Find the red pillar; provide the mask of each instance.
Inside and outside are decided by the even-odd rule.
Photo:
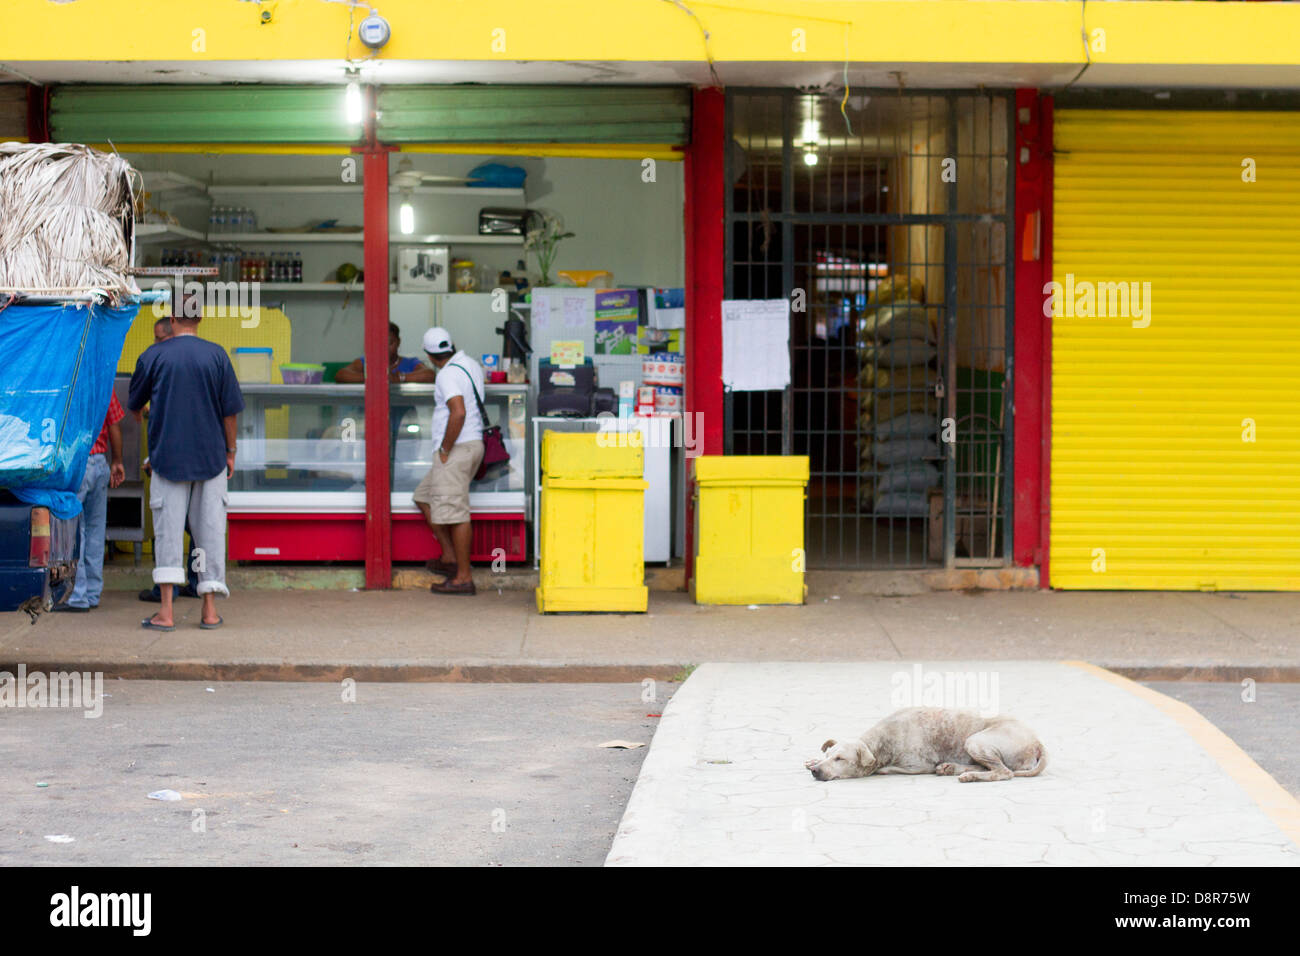
[[[1051,281],[1052,213],[1053,194],[1052,99],[1032,88],[1016,92],[1015,280],[1014,477],[1013,560],[1017,566],[1039,566],[1042,584],[1046,587],[1048,570],[1048,525],[1049,511],[1051,319],[1043,315],[1044,285]]]
[[[372,88],[367,103],[367,144],[363,147],[364,257],[364,349],[366,370],[365,395],[366,522],[365,537],[366,589],[389,589],[392,582],[390,430],[390,409],[388,376],[389,270],[389,149],[374,141],[373,120],[373,92]]]
[[[686,344],[687,358],[685,413],[700,424],[695,433],[702,454],[722,454],[724,449],[724,401],[722,379],[722,340],[721,307],[724,291],[725,170],[725,95],[720,89],[696,89],[693,98],[691,142],[685,153],[684,184]],[[687,581],[693,576],[695,518],[693,468],[688,467],[685,536]]]

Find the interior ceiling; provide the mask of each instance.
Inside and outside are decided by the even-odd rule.
[[[603,83],[712,85],[708,65],[694,62],[401,61],[373,60],[360,64],[363,79],[377,83],[400,84],[429,83]],[[274,83],[343,83],[345,63],[341,60],[277,61],[142,61],[130,62],[50,61],[31,62],[11,61],[0,65],[0,74],[9,69],[13,77],[47,83],[116,83],[120,84],[257,82]],[[994,64],[858,63],[849,68],[850,87],[897,88],[899,72],[908,88],[1037,87],[1047,89],[1063,87],[1078,74],[1079,64]],[[1127,87],[1300,89],[1300,71],[1288,66],[1134,65],[1095,63],[1080,78],[1076,87]],[[717,64],[718,77],[724,85],[843,88],[844,64],[835,62],[806,63],[739,62]]]

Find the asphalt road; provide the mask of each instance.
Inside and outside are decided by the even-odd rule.
[[[639,684],[359,684],[350,703],[338,684],[109,681],[102,717],[87,720],[77,709],[4,709],[0,715],[0,865],[601,865],[607,853],[647,750],[602,749],[598,745],[613,738],[650,743],[660,712],[677,684],[656,684],[657,700],[646,702]],[[1293,793],[1300,793],[1300,684],[1258,684],[1254,703],[1243,702],[1236,683],[1149,683],[1155,689],[1189,703],[1217,725]],[[184,795],[175,803],[150,800],[148,794],[166,788]]]
[[[658,702],[644,702],[636,684],[359,684],[350,704],[338,684],[109,681],[102,716],[92,720],[73,710],[7,709],[0,713],[0,865],[601,865],[605,857],[647,750],[600,749],[599,744],[615,738],[650,743],[658,713],[676,685],[658,683]],[[176,803],[149,799],[147,795],[167,788],[185,795]],[[73,842],[50,842],[46,836],[71,837]]]
[[[1190,705],[1226,734],[1289,792],[1300,798],[1300,683],[1255,683],[1253,702],[1243,701],[1243,685],[1235,682],[1144,682],[1146,686]]]

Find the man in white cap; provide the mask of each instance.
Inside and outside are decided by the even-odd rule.
[[[432,420],[433,460],[431,468],[413,493],[413,498],[441,546],[442,559],[431,563],[430,568],[445,576],[447,580],[431,584],[431,592],[447,594],[476,594],[470,568],[471,529],[469,499],[469,487],[482,461],[484,453],[481,401],[484,390],[484,377],[481,365],[462,351],[456,349],[446,329],[434,327],[424,333],[423,346],[438,373],[435,382],[435,408]]]

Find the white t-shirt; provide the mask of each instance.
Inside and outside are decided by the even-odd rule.
[[[482,365],[462,351],[456,352],[448,364],[438,371],[435,381],[435,407],[432,418],[432,431],[433,449],[435,453],[441,447],[449,418],[448,399],[459,395],[463,400],[466,413],[466,418],[455,444],[482,439],[484,426],[474,391],[470,385],[471,378],[480,398],[484,397],[484,378]]]

